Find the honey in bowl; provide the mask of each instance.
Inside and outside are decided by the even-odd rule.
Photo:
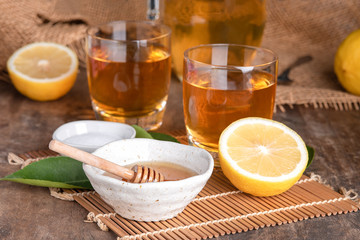
[[[194,171],[190,169],[175,163],[161,161],[157,162],[158,161],[155,161],[151,162],[138,162],[128,165],[124,166],[131,169],[133,166],[138,164],[144,166],[151,168],[157,172],[163,174],[165,181],[176,181],[188,178],[196,175],[198,174]],[[104,176],[108,176],[119,179],[120,180],[125,181],[127,180],[122,179],[122,178],[110,173],[106,172],[103,173]]]

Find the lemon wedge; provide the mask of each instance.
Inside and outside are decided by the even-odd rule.
[[[308,155],[306,146],[301,137],[294,131],[285,125],[279,122],[267,119],[251,117],[238,120],[229,125],[222,133],[219,140],[219,154],[221,167],[226,177],[241,191],[257,196],[269,196],[279,194],[289,189],[302,175],[307,165],[308,159]]]
[[[41,42],[36,42],[23,47],[14,52],[7,62],[7,68],[12,82],[18,91],[31,99],[39,101],[48,101],[57,99],[63,96],[71,89],[75,82],[77,76],[78,66],[78,60],[77,56],[72,50],[65,46],[57,43]]]

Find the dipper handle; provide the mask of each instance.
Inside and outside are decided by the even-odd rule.
[[[134,183],[157,182],[164,181],[163,175],[151,169],[144,166],[138,165],[135,166],[131,169],[126,168],[92,154],[73,147],[56,140],[52,140],[49,144],[49,149],[87,164],[96,167],[105,171],[111,173],[120,177]]]

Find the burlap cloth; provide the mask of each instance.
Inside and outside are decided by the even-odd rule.
[[[336,50],[343,39],[351,32],[360,28],[360,0],[267,0],[267,22],[263,39],[263,46],[272,49],[280,56],[279,73],[283,72],[288,66],[303,56],[311,56],[312,60],[291,70],[289,76],[294,82],[290,85],[278,85],[276,103],[280,110],[285,110],[284,105],[292,106],[297,104],[319,108],[331,108],[339,110],[360,109],[360,97],[347,93],[338,82],[333,70],[333,63]],[[146,18],[147,0],[37,0],[0,0],[0,57],[0,79],[9,81],[6,71],[6,62],[9,56],[17,49],[26,44],[37,41],[51,41],[61,43],[69,46],[77,52],[80,60],[84,61],[84,52],[83,48],[85,31],[87,26],[114,20],[137,20]]]

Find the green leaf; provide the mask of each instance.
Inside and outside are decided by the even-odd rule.
[[[62,156],[57,157],[51,157],[35,162],[12,174],[0,179],[1,180],[10,181],[27,184],[45,187],[72,188],[92,189],[92,187],[82,168],[82,163],[71,158]]]
[[[148,138],[153,139],[153,137],[144,129],[137,125],[132,125],[132,127],[136,130],[136,134],[135,138]]]
[[[307,147],[308,155],[308,161],[306,169],[307,168],[308,168],[312,162],[314,158],[315,152],[315,151],[312,147],[308,146],[305,147]]]
[[[169,135],[163,133],[153,132],[148,132],[144,129],[141,127],[137,125],[132,125],[132,127],[136,130],[136,134],[135,138],[146,138],[160,140],[165,141],[169,141],[179,143],[179,141],[175,138]]]
[[[152,137],[154,139],[165,141],[169,141],[173,142],[180,143],[177,139],[169,135],[161,133],[155,132],[149,132],[149,133]]]

